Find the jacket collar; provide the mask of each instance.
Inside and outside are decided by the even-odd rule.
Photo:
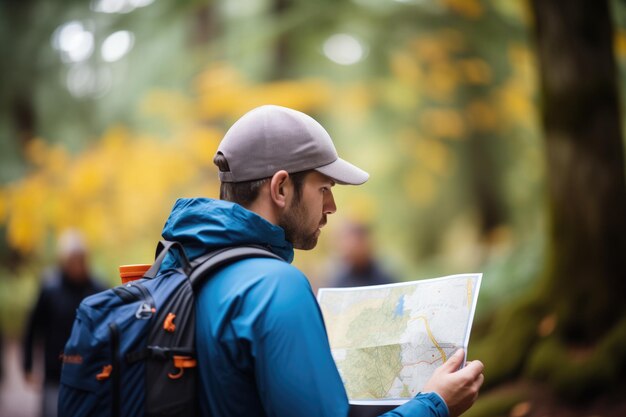
[[[231,246],[237,246],[254,244],[263,246],[290,263],[294,260],[294,253],[292,244],[285,239],[284,231],[281,227],[274,225],[255,213],[250,211],[235,203],[207,198],[189,198],[177,200],[163,229],[162,236],[166,239],[180,242],[184,246],[187,256],[191,260],[209,251]]]

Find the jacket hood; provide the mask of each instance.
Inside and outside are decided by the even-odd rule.
[[[164,239],[179,242],[184,246],[186,254],[190,260],[210,251],[226,247],[252,244],[266,247],[289,263],[293,260],[294,254],[292,244],[285,240],[284,230],[280,227],[272,224],[260,216],[235,203],[207,198],[177,199],[163,229],[162,235]]]

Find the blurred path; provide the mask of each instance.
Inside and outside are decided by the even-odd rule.
[[[21,356],[19,352],[19,343],[11,340],[6,340],[4,348],[4,355],[3,359],[4,373],[0,389],[0,417],[37,417],[40,409],[40,403],[39,390],[29,386],[25,383],[20,367]]]

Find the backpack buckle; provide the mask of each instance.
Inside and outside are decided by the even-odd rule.
[[[187,356],[174,355],[173,358],[174,366],[179,371],[175,373],[168,373],[168,377],[173,380],[179,379],[183,376],[185,368],[194,368],[197,366],[197,362],[193,357]]]
[[[147,319],[151,318],[153,313],[157,310],[149,304],[147,303],[141,303],[139,307],[134,316],[138,319]]]

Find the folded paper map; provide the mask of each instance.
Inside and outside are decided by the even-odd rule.
[[[482,274],[462,274],[439,278],[394,284],[348,288],[320,288],[317,296],[325,321],[332,353],[344,383],[351,404],[402,404],[419,393],[436,368],[444,362],[459,348],[467,350]]]

